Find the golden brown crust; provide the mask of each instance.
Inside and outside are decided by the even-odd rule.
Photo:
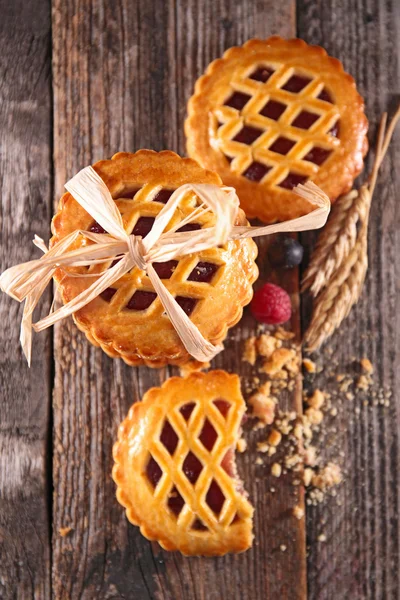
[[[165,550],[178,550],[186,555],[222,555],[228,552],[240,552],[250,548],[252,540],[252,507],[244,495],[237,490],[238,482],[227,474],[221,464],[227,452],[235,448],[245,407],[240,390],[240,379],[223,371],[212,371],[208,373],[193,373],[187,378],[174,377],[167,380],[161,388],[153,388],[146,393],[142,401],[133,405],[119,429],[118,438],[113,450],[114,461],[113,478],[117,485],[117,499],[126,509],[127,517],[132,524],[139,526],[142,534],[150,540],[157,540]],[[218,515],[208,505],[208,490],[213,479],[218,484],[226,499]],[[219,435],[212,449],[208,451],[198,439],[206,417]],[[195,483],[186,477],[184,463],[189,452],[193,452],[202,465],[202,469]],[[172,455],[160,440],[166,419],[171,424],[179,440]],[[151,458],[157,462],[163,474],[154,487],[147,475],[147,466]],[[184,501],[178,516],[169,508],[168,501],[177,491]],[[226,416],[219,411],[213,401],[223,399],[231,405]],[[180,411],[181,407],[190,402],[196,405],[187,421]],[[198,518],[207,529],[198,532],[192,528]]]
[[[109,303],[99,297],[76,313],[74,319],[77,325],[94,345],[99,346],[111,357],[121,357],[130,365],[146,364],[154,368],[168,364],[184,364],[190,358],[168,318],[163,315],[164,310],[158,297],[146,311],[127,310],[126,305],[136,290],[154,291],[149,279],[143,271],[136,268],[112,285],[118,291]],[[224,248],[207,250],[198,255],[190,255],[182,258],[170,279],[163,281],[172,294],[194,298],[198,301],[191,317],[206,339],[217,345],[225,338],[228,328],[233,325],[241,318],[243,308],[252,298],[252,285],[258,274],[255,262],[256,246],[252,240],[237,242],[229,242]],[[121,212],[126,230],[130,232],[140,216],[155,217],[164,205],[152,200],[160,188],[174,189],[186,183],[207,183],[222,185],[219,176],[200,167],[197,162],[189,158],[182,158],[170,151],[157,153],[149,150],[141,150],[134,154],[120,152],[111,159],[98,162],[93,166],[107,185]],[[87,230],[94,221],[67,192],[61,199],[59,209],[52,222],[52,245],[76,229]],[[54,276],[64,302],[68,302],[89,286],[95,279],[69,277],[60,268]],[[210,283],[199,283],[186,280],[199,260],[219,265],[219,269]],[[179,220],[192,210],[193,194],[172,219]],[[110,265],[90,267],[90,273],[100,272]],[[244,215],[240,210],[239,223],[246,223]],[[129,190],[140,188],[134,199]],[[80,273],[87,273],[86,267],[73,269]],[[86,243],[83,237],[76,242],[76,247]]]
[[[226,184],[236,188],[244,211],[249,218],[257,217],[266,222],[290,219],[309,212],[310,205],[291,191],[280,186],[290,172],[309,178],[322,188],[333,201],[341,194],[347,192],[363,166],[363,158],[368,148],[366,133],[368,124],[364,112],[364,102],[358,92],[353,78],[344,71],[340,61],[327,55],[322,47],[308,45],[300,39],[286,40],[275,36],[265,40],[250,39],[244,46],[231,48],[220,58],[210,64],[205,74],[196,82],[195,91],[188,104],[188,115],[185,125],[188,154],[197,160],[206,168],[216,170]],[[244,124],[265,131],[250,146],[233,140]],[[261,182],[252,181],[242,175],[254,160],[272,168]],[[312,81],[296,94],[282,89],[295,73]],[[303,110],[321,116],[307,130],[291,125]],[[224,104],[234,90],[252,97],[240,111]],[[276,120],[260,114],[269,99],[287,107]],[[297,143],[285,156],[269,149],[281,135]],[[271,67],[275,71],[265,83],[247,78],[259,65]],[[310,151],[314,146],[331,152],[319,166],[310,160]],[[340,129],[337,137],[328,133],[338,120]],[[334,102],[319,99],[322,90],[326,90]],[[230,164],[225,156],[234,157]]]

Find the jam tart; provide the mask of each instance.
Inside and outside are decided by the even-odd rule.
[[[73,315],[76,324],[93,344],[101,347],[110,357],[120,357],[130,365],[146,364],[153,367],[186,363],[190,357],[169,319],[146,273],[135,266],[98,297]],[[243,241],[230,241],[225,246],[206,250],[166,262],[154,263],[154,268],[166,287],[207,340],[216,345],[224,339],[228,328],[240,319],[244,307],[252,298],[252,285],[258,274],[255,262],[257,248],[254,242],[247,239]],[[136,153],[118,153],[112,159],[98,162],[93,167],[106,184],[121,213],[125,230],[129,233],[144,237],[149,233],[156,216],[162,209],[175,189],[184,184],[207,183],[221,185],[221,179],[217,174],[203,169],[192,159],[184,159],[169,151],[157,152],[142,149]],[[59,209],[52,222],[53,244],[77,229],[98,233],[105,233],[101,226],[82,208],[70,194],[66,192],[61,199]],[[114,264],[113,262],[87,267],[76,267],[65,270],[57,269],[55,279],[64,303],[68,302],[92,284],[96,273],[100,273]],[[179,205],[166,229],[175,226],[192,212],[199,202],[194,192],[188,192]],[[178,231],[188,231],[211,226],[215,223],[215,216],[209,212],[192,222],[182,226]],[[75,248],[90,243],[82,234],[75,243]],[[247,224],[244,213],[240,211],[237,224]],[[76,277],[76,273],[90,275],[92,277]]]
[[[113,477],[117,485],[117,499],[126,509],[127,517],[132,524],[139,526],[142,534],[148,539],[158,541],[165,550],[177,550],[186,555],[222,555],[229,552],[241,552],[249,548],[252,542],[252,520],[253,510],[237,474],[234,454],[246,405],[240,391],[240,381],[237,375],[231,375],[223,371],[211,371],[207,373],[193,373],[187,378],[174,377],[167,380],[161,388],[153,388],[145,394],[142,401],[133,405],[119,429],[118,440],[114,446],[114,461]]]
[[[223,57],[211,63],[206,72],[196,83],[195,92],[188,104],[188,117],[185,124],[188,154],[207,168],[217,171],[227,185],[235,187],[243,209],[249,218],[257,217],[265,222],[284,221],[310,212],[310,205],[291,191],[296,185],[311,180],[323,189],[332,201],[350,189],[355,178],[361,170],[368,145],[366,136],[367,128],[363,99],[357,91],[354,79],[344,71],[341,63],[328,55],[323,48],[309,45],[298,39],[286,40],[275,36],[265,40],[250,39],[244,46],[229,48]]]

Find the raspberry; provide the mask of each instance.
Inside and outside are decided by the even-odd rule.
[[[289,295],[285,290],[278,286],[267,282],[263,287],[256,292],[251,303],[251,310],[255,318],[259,321],[268,324],[282,324],[289,320],[291,316],[291,303]]]

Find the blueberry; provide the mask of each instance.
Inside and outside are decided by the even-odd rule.
[[[268,247],[268,256],[270,263],[273,267],[278,267],[288,269],[296,267],[301,263],[303,256],[303,247],[298,241],[288,236],[278,236],[274,242]]]

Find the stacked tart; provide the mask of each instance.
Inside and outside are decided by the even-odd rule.
[[[94,300],[74,314],[75,322],[93,344],[101,347],[110,357],[120,357],[130,365],[146,364],[152,367],[159,367],[168,364],[184,364],[190,357],[171,323],[145,271],[135,267]],[[243,307],[251,300],[253,283],[259,273],[255,263],[257,248],[251,238],[243,241],[229,241],[226,245],[153,265],[164,285],[207,340],[217,346],[225,337],[228,329],[241,318]],[[175,189],[185,184],[207,183],[221,186],[222,182],[217,174],[203,169],[194,160],[181,158],[171,151],[157,152],[141,150],[134,154],[118,153],[112,159],[98,162],[93,167],[107,186],[121,214],[126,232],[145,238],[151,229],[156,216],[163,208]],[[89,231],[93,233],[106,233],[77,202],[70,194],[66,193],[61,199],[59,209],[52,222],[53,244],[76,230]],[[111,261],[104,264],[56,271],[55,279],[64,303],[69,302],[93,283],[93,278],[115,263]],[[188,192],[176,210],[167,228],[175,227],[195,209],[199,202],[194,192]],[[177,231],[189,231],[215,225],[215,216],[209,212],[194,222],[178,227]],[[90,243],[83,234],[75,243],[75,248]],[[247,224],[244,213],[240,210],[237,224]],[[88,277],[76,277],[77,273]]]

